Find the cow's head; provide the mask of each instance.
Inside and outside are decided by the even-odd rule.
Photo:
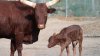
[[[58,2],[60,0],[53,0],[49,2],[45,3],[36,3],[25,0],[20,0],[21,2],[34,8],[35,8],[35,16],[38,26],[37,24],[38,28],[43,29],[45,28],[45,26],[47,19],[47,14],[50,13],[52,13],[56,10],[53,8],[49,9],[48,7]]]

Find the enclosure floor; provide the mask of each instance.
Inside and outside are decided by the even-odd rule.
[[[30,45],[23,45],[23,56],[59,56],[60,51],[60,47],[58,46],[56,46],[52,48],[47,48],[48,40],[48,39],[54,32],[57,33],[63,28],[73,24],[77,24],[82,25],[87,24],[84,22],[77,22],[67,21],[63,21],[56,19],[49,19],[47,23],[46,28],[42,30],[41,31],[39,35],[39,39],[38,42],[34,43]],[[83,55],[81,56],[100,56],[100,37],[97,38],[95,37],[90,38],[84,37],[83,46]],[[0,39],[0,56],[10,56],[10,40],[6,39]],[[72,50],[72,46],[70,44],[70,53],[71,51],[70,55],[72,56],[72,52],[73,54]],[[64,56],[66,56],[67,55],[66,50],[64,50],[63,55]],[[77,56],[78,56],[78,52],[79,54],[78,49],[78,45],[77,48]],[[16,51],[15,56],[17,56],[17,52]],[[92,23],[92,21],[88,22],[88,23]]]

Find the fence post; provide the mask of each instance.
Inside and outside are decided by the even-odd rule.
[[[96,1],[92,0],[92,10],[95,11],[95,2]]]
[[[68,0],[66,0],[66,19],[68,16]]]

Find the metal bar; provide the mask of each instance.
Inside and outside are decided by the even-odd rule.
[[[65,4],[66,2],[66,19],[68,16],[68,0],[66,0]]]

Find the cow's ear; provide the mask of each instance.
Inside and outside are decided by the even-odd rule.
[[[57,10],[54,8],[50,8],[49,10],[48,8],[48,13],[53,13]]]

